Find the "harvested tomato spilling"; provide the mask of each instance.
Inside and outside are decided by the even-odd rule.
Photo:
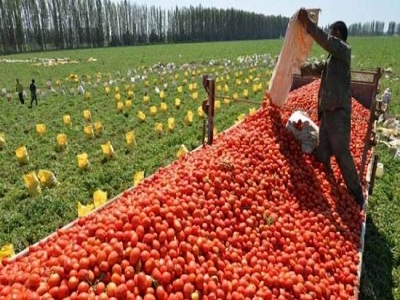
[[[290,93],[286,105],[281,109],[268,104],[268,98],[264,99],[262,108],[238,125],[220,134],[214,144],[185,155],[167,167],[160,170],[104,208],[80,219],[69,228],[59,230],[47,240],[29,248],[29,252],[13,261],[4,259],[0,267],[0,299],[106,299],[351,299],[358,283],[357,276],[359,262],[360,232],[364,216],[342,182],[338,168],[333,164],[335,176],[327,175],[323,166],[311,155],[302,153],[301,146],[284,126],[292,111],[299,108],[308,110],[312,119],[316,122],[316,107],[319,82],[317,81]],[[360,165],[369,112],[353,100],[352,141],[351,148],[357,167]]]

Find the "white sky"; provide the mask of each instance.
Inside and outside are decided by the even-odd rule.
[[[267,15],[280,15],[290,17],[301,7],[310,8],[320,8],[321,12],[319,21],[319,25],[324,26],[332,23],[338,20],[342,20],[348,25],[359,22],[382,21],[387,25],[391,20],[400,23],[400,0],[305,0],[301,1],[297,0],[275,0],[271,1],[249,0],[198,0],[194,1],[186,0],[126,0],[140,5],[145,4],[149,6],[153,5],[167,9],[175,7],[190,6],[197,6],[200,4],[204,7],[229,8],[233,8],[251,12],[260,13]],[[118,2],[121,0],[114,0],[113,1]]]

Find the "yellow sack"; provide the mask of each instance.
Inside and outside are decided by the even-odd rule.
[[[86,91],[84,95],[84,99],[86,100],[90,100],[91,98],[91,93],[87,91]]]
[[[252,107],[254,108],[249,108],[249,115],[251,115],[255,114],[256,110],[256,108]]]
[[[237,118],[237,119],[235,123],[237,123],[242,122],[245,118],[245,113],[240,114]]]
[[[198,84],[197,86],[197,82],[193,83],[193,89],[196,90],[197,90]],[[200,71],[201,73],[201,70],[197,70]]]
[[[165,94],[164,90],[161,90],[159,94],[161,100],[163,100],[165,98]]]
[[[128,93],[128,99],[133,99],[134,95],[134,92],[131,90],[129,90]]]
[[[9,258],[15,255],[15,253],[14,248],[12,244],[5,244],[0,250],[0,261],[5,258]]]
[[[85,121],[89,122],[91,119],[91,114],[90,110],[84,110],[83,112],[83,116],[85,120]]]
[[[39,180],[35,172],[31,172],[27,174],[24,174],[24,179],[25,185],[28,191],[28,192],[31,196],[35,196],[41,193],[40,181]]]
[[[63,122],[65,126],[72,126],[71,119],[70,115],[67,114],[63,116]]]
[[[86,138],[88,139],[92,139],[94,136],[93,126],[90,124],[88,124],[84,126],[84,133]]]
[[[252,88],[252,92],[256,94],[258,91],[258,85],[257,84],[253,84]]]
[[[237,92],[234,93],[232,98],[234,99],[232,100],[238,100],[239,96]]]
[[[70,73],[69,75],[69,79],[73,81],[77,81],[78,79],[78,75],[73,73]]]
[[[137,115],[137,117],[139,121],[140,122],[144,122],[146,117],[146,115],[141,111],[139,111]]]
[[[175,119],[173,117],[169,117],[171,118],[168,118],[168,130],[171,132],[173,132],[175,128]]]
[[[189,152],[185,145],[183,143],[179,148],[176,154],[176,155],[178,159],[184,155]]]
[[[56,138],[57,144],[57,148],[58,150],[62,150],[66,149],[67,145],[67,135],[65,134],[57,134]]]
[[[216,92],[221,92],[222,90],[222,86],[221,85],[217,85],[216,90],[218,91]]]
[[[192,98],[193,100],[197,100],[198,98],[198,92],[197,91],[192,93]]]
[[[262,91],[263,89],[263,85],[260,81],[260,83],[258,83],[257,88],[258,86],[258,91]]]
[[[178,98],[176,98],[174,103],[176,108],[179,109],[180,108],[181,100]]]
[[[178,86],[177,89],[178,94],[179,93],[183,93],[183,87],[182,86]]]
[[[124,108],[124,103],[122,101],[118,101],[116,104],[116,109],[118,113],[122,112]]]
[[[163,132],[163,124],[158,122],[155,124],[155,131],[159,134],[161,135]]]
[[[46,125],[44,124],[36,124],[36,132],[41,136],[43,136],[45,134],[46,130]]]
[[[143,96],[143,102],[144,104],[148,104],[150,101],[150,97],[148,95],[144,95],[146,96]]]
[[[244,89],[243,92],[243,97],[245,97],[247,99],[249,95],[248,89]]]
[[[152,116],[156,116],[157,112],[157,107],[155,106],[151,106],[150,109],[150,115]]]
[[[193,121],[193,114],[191,110],[189,110],[186,115],[184,120],[187,125],[191,125]]]
[[[114,150],[111,143],[110,142],[109,140],[107,143],[101,145],[102,150],[105,158],[108,159],[112,158],[114,155]]]
[[[224,98],[224,104],[230,105],[228,104],[230,104],[230,99],[228,98]]]
[[[214,104],[215,111],[216,110],[217,110],[221,107],[221,103],[220,100],[216,100]]]
[[[3,134],[0,134],[0,150],[4,149],[6,145],[6,142]]]
[[[27,164],[29,161],[29,156],[27,150],[25,146],[22,146],[16,149],[16,156],[17,160],[20,165]]]
[[[136,141],[134,131],[129,131],[131,132],[126,133],[126,141],[129,149],[131,149],[135,147],[136,145]]]
[[[77,157],[78,165],[79,169],[85,169],[89,166],[89,162],[87,153],[81,153],[83,154],[78,154]]]
[[[193,85],[191,82],[188,86],[189,91],[191,92],[195,89],[193,89]]]
[[[116,103],[120,102],[121,101],[121,97],[120,93],[116,93],[114,97]]]
[[[115,89],[114,89],[116,94],[120,93],[120,87],[118,86],[116,86]]]
[[[127,100],[126,99],[124,108],[125,112],[129,112],[131,110],[132,106],[132,102],[131,100]]]
[[[242,82],[240,79],[236,79],[235,83],[238,87],[239,86],[243,83]]]
[[[108,198],[107,196],[107,192],[101,191],[103,190],[98,189],[93,193],[93,197],[94,205],[96,208],[100,206],[106,202]]]
[[[166,112],[167,110],[167,104],[165,102],[161,102],[160,105],[160,109],[162,112]]]
[[[201,118],[205,116],[205,114],[203,110],[202,106],[199,106],[197,109],[197,113],[200,118],[201,116]]]
[[[38,172],[38,176],[40,183],[47,187],[52,187],[58,185],[59,185],[59,183],[56,178],[54,174],[51,171],[47,170],[39,170]]]
[[[88,214],[93,210],[94,206],[94,204],[90,204],[86,205],[81,204],[79,200],[78,202],[78,217],[82,217],[87,215]]]
[[[104,90],[107,96],[108,94],[109,96],[110,91],[110,87],[108,86],[106,86]]]
[[[94,127],[95,133],[96,136],[100,136],[102,133],[104,129],[103,124],[99,121],[98,121],[94,123]]]
[[[133,182],[134,182],[134,186],[137,186],[139,183],[140,182],[144,179],[144,171],[140,171],[136,172],[133,179],[134,179]]]
[[[226,95],[229,91],[229,87],[226,83],[224,86],[224,92]]]

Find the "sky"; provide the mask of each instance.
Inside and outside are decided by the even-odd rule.
[[[348,25],[359,22],[382,21],[387,25],[391,20],[400,23],[400,0],[318,0],[305,0],[301,1],[297,0],[276,0],[272,1],[248,0],[197,0],[193,1],[187,0],[127,0],[140,5],[146,4],[150,6],[154,5],[162,8],[169,9],[176,6],[180,7],[187,6],[197,6],[200,4],[204,7],[227,8],[231,8],[268,15],[280,15],[290,17],[301,7],[308,8],[321,8],[319,21],[319,25],[324,26],[331,24],[338,20],[342,20]],[[120,2],[118,0],[113,1]]]

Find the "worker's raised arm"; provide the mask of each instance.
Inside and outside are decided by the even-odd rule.
[[[301,8],[298,14],[298,19],[302,24],[306,30],[318,44],[333,56],[338,59],[345,63],[350,65],[350,59],[351,47],[345,42],[330,33],[329,35],[316,25],[310,18],[306,10]]]
[[[306,29],[307,31],[320,46],[330,53],[335,57],[341,60],[346,63],[350,63],[349,59],[350,57],[351,48],[348,44],[333,36],[326,33],[313,22],[308,22]]]

